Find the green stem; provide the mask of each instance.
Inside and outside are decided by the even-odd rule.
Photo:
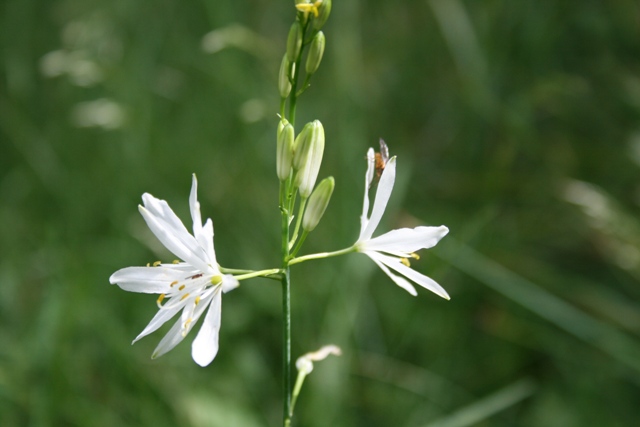
[[[239,281],[244,280],[256,277],[265,277],[273,275],[278,273],[282,273],[282,269],[268,269],[264,270],[256,271],[253,272],[240,275],[234,277]]]
[[[283,275],[281,280],[282,288],[283,331],[283,422],[285,427],[289,426],[291,422],[290,414],[291,412],[291,312],[290,289],[291,285],[290,280],[290,270],[287,264],[289,253],[289,216],[284,212],[282,212],[282,247],[281,245],[283,263],[282,268]]]
[[[291,259],[288,264],[289,266],[311,260],[316,259],[320,259],[338,256],[358,251],[355,245],[354,246],[340,250],[331,252],[326,252],[307,255]]]
[[[299,208],[297,217],[296,224],[292,237],[289,243],[289,247],[292,248],[297,238],[305,208],[308,198],[303,197],[301,200]]]
[[[303,230],[303,232],[297,244],[293,250],[291,252],[290,258],[294,258],[297,254],[309,233],[307,230]]]

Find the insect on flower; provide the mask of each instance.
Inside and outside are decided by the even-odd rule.
[[[381,137],[379,141],[380,147],[380,152],[375,152],[375,166],[376,178],[379,180],[381,176],[389,159],[389,150],[387,145]]]

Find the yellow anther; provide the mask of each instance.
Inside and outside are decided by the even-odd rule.
[[[157,300],[157,304],[160,308],[162,305],[162,301],[164,300],[165,296],[164,292],[163,294],[160,294]]]
[[[155,261],[153,264],[154,267],[160,266],[162,263],[162,262],[158,260],[159,261]]]
[[[179,282],[177,281],[172,282],[170,283],[170,287],[172,287],[178,284]]]
[[[214,285],[218,285],[219,284],[223,281],[223,277],[219,275],[215,276],[214,275],[211,279],[211,283]]]
[[[420,256],[416,253],[411,253],[410,256],[415,259],[418,260],[420,259]]]
[[[410,263],[408,259],[406,258],[400,258],[400,262],[404,265],[408,267],[410,267]]]
[[[200,296],[197,296],[195,299],[194,304],[197,306],[199,304],[200,300]]]
[[[181,262],[178,260],[173,260],[172,263],[174,264],[178,264]]]
[[[150,267],[151,266],[149,262],[148,264],[147,262],[146,267]]]
[[[188,333],[189,329],[189,326],[193,320],[194,319],[190,318],[186,320],[183,326],[182,333],[183,338]]]
[[[322,0],[318,0],[312,3],[304,3],[296,4],[296,8],[301,12],[307,13],[309,12],[313,13],[314,17],[318,17],[319,13],[318,9],[322,3]]]
[[[186,299],[188,296],[189,298],[190,293],[186,293],[181,297],[180,301],[182,301]]]
[[[179,291],[181,291],[187,286],[183,284],[183,286],[182,284],[179,288],[178,287]]]

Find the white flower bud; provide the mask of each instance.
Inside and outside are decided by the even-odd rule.
[[[302,37],[303,35],[301,23],[297,21],[292,24],[289,32],[287,42],[286,54],[288,61],[292,63],[296,62],[298,56],[302,45]]]
[[[309,197],[314,187],[321,164],[324,150],[325,139],[323,125],[316,119],[312,124],[311,133],[308,144],[310,145],[306,162],[298,172],[296,176],[295,182],[299,188],[300,195],[304,198]]]
[[[313,230],[318,224],[328,206],[335,184],[334,177],[328,177],[321,181],[309,198],[309,200],[303,217],[302,224],[303,229],[309,232]]]
[[[278,126],[277,143],[277,174],[280,181],[286,181],[289,177],[291,171],[293,155],[294,135],[294,130],[292,125],[285,119],[282,119]]]
[[[311,138],[313,126],[313,122],[306,124],[298,135],[295,139],[294,148],[294,153],[293,164],[294,170],[298,171],[306,164],[308,156],[310,151],[311,143]]]

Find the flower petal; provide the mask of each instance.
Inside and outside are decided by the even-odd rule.
[[[432,279],[408,267],[401,262],[399,258],[394,257],[371,251],[370,251],[364,253],[375,259],[421,286],[448,300],[451,299],[450,298],[446,291],[436,282]]]
[[[179,318],[167,334],[163,338],[158,345],[154,351],[151,357],[154,359],[163,355],[172,349],[181,342],[184,338],[183,334],[181,333],[182,329],[182,320]]]
[[[139,210],[151,230],[164,246],[176,256],[190,264],[203,272],[211,272],[211,268],[207,261],[207,256],[194,237],[190,235],[182,223],[178,227],[174,220],[168,221],[163,216],[155,214],[156,210],[149,210],[139,205]],[[175,214],[171,212],[176,219]]]
[[[375,167],[375,153],[373,148],[369,148],[367,155],[367,170],[365,176],[365,184],[363,205],[363,209],[361,217],[361,227],[359,240],[360,240],[369,221],[368,217],[369,211],[369,190],[371,183],[373,179]]]
[[[405,279],[392,273],[382,262],[377,259],[380,254],[372,251],[364,253],[369,256],[397,285],[404,289],[412,295],[417,297],[417,292],[413,285],[412,285]]]
[[[361,243],[361,247],[366,250],[371,250],[384,252],[396,255],[402,257],[407,257],[411,253],[423,249],[431,248],[437,244],[439,240],[447,234],[449,230],[446,226],[432,227],[420,226],[412,229],[405,228],[393,230],[370,240]]]
[[[183,308],[185,304],[176,304],[176,305],[166,309],[162,308],[159,310],[150,322],[145,328],[132,342],[133,344],[142,338],[146,336],[160,328],[163,324],[169,320]]]
[[[111,284],[116,284],[123,290],[142,293],[166,293],[170,288],[171,283],[182,280],[192,272],[198,271],[189,266],[189,270],[184,268],[187,264],[177,264],[174,269],[172,265],[153,267],[129,267],[121,269],[112,274],[109,280]]]
[[[359,241],[370,239],[378,225],[386,208],[394,185],[396,172],[396,158],[394,155],[387,163],[379,182],[372,211],[371,216],[367,225],[361,233]]]
[[[221,292],[217,291],[214,295],[202,325],[195,339],[192,344],[192,359],[199,365],[204,367],[210,364],[217,354],[219,346],[218,342],[219,336],[219,332],[221,321]]]
[[[233,275],[228,274],[223,276],[222,287],[223,294],[224,293],[226,293],[238,287],[240,283],[239,282]]]

